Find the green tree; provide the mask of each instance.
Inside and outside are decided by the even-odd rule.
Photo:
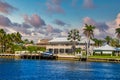
[[[111,46],[115,47],[119,47],[119,43],[118,45],[119,41],[118,39],[111,39],[110,44]]]
[[[116,28],[115,32],[117,35],[118,40],[119,38],[119,42],[118,45],[120,42],[120,28]]]
[[[103,45],[104,41],[100,39],[94,38],[95,39],[91,39],[96,43],[94,45],[97,47],[99,47]]]
[[[86,50],[87,53],[86,54],[88,58],[89,49],[88,46],[89,46],[88,44],[90,41],[90,39],[94,37],[94,33],[93,33],[95,28],[96,27],[91,25],[85,24],[84,29],[83,28],[84,32],[83,32],[86,37],[87,37],[87,52]]]
[[[24,44],[29,44],[29,40],[27,39],[25,39],[24,42]]]
[[[32,40],[31,39],[30,44],[34,44],[34,41]]]
[[[82,48],[81,50],[81,48],[77,48],[76,51],[76,53],[81,53]]]
[[[0,42],[1,52],[3,53],[5,48],[5,44],[6,32],[2,29],[0,29]]]
[[[41,51],[45,52],[46,50],[46,48],[44,47],[37,47],[38,52],[39,51]]]
[[[66,38],[72,42],[72,50],[74,53],[75,54],[76,45],[77,41],[80,41],[80,37],[82,36],[79,35],[79,31],[76,29],[72,29],[72,31],[71,29],[69,33],[68,31],[68,38]]]
[[[105,38],[105,42],[108,44],[110,44],[110,43],[112,39],[110,36],[106,36]]]
[[[37,52],[37,47],[35,46],[28,46],[27,49],[31,54],[33,51]]]

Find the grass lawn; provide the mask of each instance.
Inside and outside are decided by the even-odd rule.
[[[89,58],[109,58],[116,59],[120,59],[120,56],[89,56]]]

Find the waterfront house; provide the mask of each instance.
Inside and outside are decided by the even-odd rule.
[[[94,53],[97,54],[101,54],[112,55],[116,50],[117,49],[107,44],[106,45],[96,48],[94,48]]]
[[[46,47],[46,49],[54,53],[55,54],[62,54],[66,53],[64,54],[68,53],[66,54],[72,53],[72,42],[67,39],[67,37],[61,37],[57,38],[54,38],[51,40],[47,42],[49,43]],[[76,48],[82,48],[80,49],[85,50],[86,46],[87,38],[83,37],[79,40],[81,41],[76,41]],[[93,50],[94,42],[95,41],[90,40],[89,46],[90,44],[91,46],[89,48],[91,52]]]

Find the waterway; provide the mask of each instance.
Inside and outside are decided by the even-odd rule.
[[[0,59],[0,80],[120,80],[120,64],[118,63],[111,63],[93,62],[89,62],[71,61],[63,61],[45,60],[20,60]]]

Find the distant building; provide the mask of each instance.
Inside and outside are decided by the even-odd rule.
[[[111,55],[119,49],[117,48],[115,48],[107,44],[106,45],[99,47],[93,49],[95,54],[102,54],[100,55],[105,54],[110,54]]]
[[[53,52],[55,54],[61,53],[59,54],[64,53],[72,53],[72,44],[68,39],[67,41],[67,37],[61,37],[59,38],[54,38],[51,40],[47,42],[49,43],[46,47],[46,49]],[[85,49],[86,47],[87,39],[84,37],[82,37],[81,40],[76,42],[76,48],[80,48]],[[91,45],[89,49],[92,50],[93,50],[94,41],[90,40],[89,46],[90,45]]]
[[[48,41],[51,39],[39,39],[37,45],[37,46],[42,47],[46,47],[48,45]]]

